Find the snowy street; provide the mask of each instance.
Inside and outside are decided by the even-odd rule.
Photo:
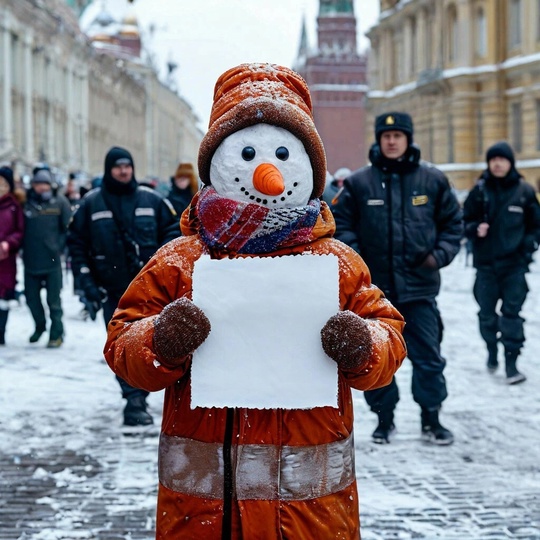
[[[363,540],[414,539],[456,539],[465,540],[540,539],[540,331],[540,263],[535,263],[527,277],[530,289],[523,314],[527,341],[518,366],[529,378],[523,385],[507,386],[502,369],[492,376],[485,369],[486,351],[478,332],[477,308],[472,295],[474,269],[465,266],[462,252],[443,274],[442,290],[438,300],[445,327],[443,353],[448,362],[446,372],[449,394],[441,415],[442,423],[454,432],[456,442],[451,447],[434,447],[420,441],[420,413],[410,394],[410,364],[407,359],[397,375],[401,398],[396,413],[397,435],[390,445],[374,445],[369,438],[377,422],[360,393],[356,393],[356,461]],[[10,311],[6,335],[7,346],[0,348],[0,540],[70,540],[79,539],[114,540],[153,540],[153,532],[157,487],[157,450],[162,393],[150,395],[149,402],[156,424],[143,435],[122,433],[122,402],[117,382],[101,355],[106,332],[100,312],[96,321],[82,321],[78,315],[82,307],[68,282],[63,293],[65,341],[61,349],[46,349],[47,334],[36,344],[27,343],[34,326],[24,301]]]

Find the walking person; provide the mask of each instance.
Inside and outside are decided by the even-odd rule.
[[[159,247],[180,234],[178,219],[172,205],[156,191],[138,184],[135,175],[133,158],[125,148],[112,147],[105,157],[104,173],[101,185],[85,195],[75,213],[69,229],[68,245],[74,276],[84,294],[84,301],[93,320],[102,306],[104,319],[107,325],[122,295],[131,281]],[[117,376],[123,398],[127,401],[124,411],[124,426],[152,425],[153,420],[147,409],[146,398],[149,392],[133,387]]]
[[[326,184],[322,197],[322,199],[330,206],[332,206],[334,199],[341,189],[342,189],[345,178],[350,175],[352,171],[348,168],[344,167],[340,167],[334,174],[331,181]]]
[[[461,209],[446,177],[434,167],[420,161],[420,148],[413,143],[413,121],[408,113],[390,112],[378,116],[375,121],[375,141],[370,150],[369,157],[371,164],[355,172],[345,180],[343,190],[332,207],[337,227],[336,237],[353,248],[363,257],[371,271],[373,281],[406,319],[404,336],[413,369],[412,380],[412,396],[421,409],[421,431],[423,439],[434,444],[447,445],[453,442],[453,434],[441,424],[439,417],[441,406],[448,394],[444,374],[445,362],[440,349],[443,327],[436,301],[440,286],[440,268],[448,265],[458,253],[463,230]],[[378,415],[378,424],[372,436],[375,443],[388,443],[395,430],[394,412],[399,399],[398,387],[394,378],[388,386],[363,393],[370,409]]]
[[[180,163],[173,177],[171,177],[171,187],[167,197],[173,206],[178,216],[180,217],[185,209],[188,207],[193,197],[198,190],[198,184],[193,165],[190,163]]]
[[[498,341],[504,346],[506,379],[508,384],[523,383],[527,377],[517,369],[517,360],[525,343],[524,320],[520,314],[528,292],[528,288],[525,276],[540,241],[540,206],[533,187],[526,182],[516,168],[514,153],[508,142],[501,141],[488,148],[486,155],[487,167],[467,197],[464,206],[465,236],[473,243],[473,264],[476,269],[476,277],[473,292],[480,309],[478,315],[480,333],[486,344],[488,352],[487,367],[492,374],[498,369]],[[500,302],[500,312],[496,309]]]
[[[41,297],[41,290],[45,288],[50,321],[48,348],[56,348],[62,345],[64,336],[63,313],[61,301],[62,279],[62,258],[66,241],[67,228],[71,215],[71,207],[67,198],[53,190],[54,179],[50,169],[41,166],[34,169],[30,188],[27,193],[27,200],[24,206],[25,228],[23,243],[24,282],[26,302],[34,319],[35,329],[29,339],[30,343],[37,343],[47,328],[46,314]]]
[[[17,196],[14,189],[14,183],[13,172],[11,168],[4,166],[0,168],[0,345],[6,345],[5,336],[9,310],[9,301],[15,299],[15,294],[17,267],[17,254],[22,244],[24,229],[24,218],[22,206],[22,198]]]

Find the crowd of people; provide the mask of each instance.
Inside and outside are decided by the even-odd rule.
[[[486,149],[486,167],[461,205],[444,173],[421,159],[421,150],[414,140],[414,121],[407,112],[387,112],[376,117],[368,165],[355,171],[342,167],[328,179],[324,149],[313,120],[309,90],[299,74],[277,65],[242,64],[225,72],[216,82],[210,125],[199,149],[198,174],[191,163],[180,163],[172,176],[167,197],[157,192],[153,183],[137,182],[134,158],[128,150],[115,145],[105,155],[103,172],[85,194],[77,191],[73,176],[62,191],[48,166],[35,166],[27,189],[17,186],[11,167],[0,167],[0,344],[4,346],[10,302],[17,297],[17,262],[23,264],[23,292],[35,326],[29,341],[36,344],[48,330],[47,348],[62,347],[65,332],[61,296],[64,263],[73,272],[74,286],[91,320],[102,314],[108,332],[104,355],[119,384],[125,403],[123,418],[125,426],[146,426],[154,422],[145,402],[150,391],[165,389],[160,453],[157,537],[198,536],[228,538],[279,528],[283,537],[308,537],[316,529],[325,538],[359,536],[358,503],[354,468],[353,407],[351,387],[361,391],[378,421],[371,437],[374,443],[389,444],[396,429],[394,413],[400,398],[394,374],[407,355],[412,364],[412,395],[419,408],[420,434],[427,443],[445,446],[454,443],[454,433],[441,422],[442,404],[448,397],[441,346],[444,324],[437,305],[442,269],[451,263],[465,241],[470,244],[476,275],[473,293],[478,305],[479,330],[487,349],[486,369],[492,373],[499,368],[499,348],[503,348],[506,380],[511,386],[527,380],[516,364],[526,341],[521,310],[528,291],[526,275],[540,241],[540,205],[534,189],[519,173],[511,146],[502,140]],[[211,321],[193,299],[193,268],[204,255],[233,262],[297,254],[333,256],[336,260],[339,305],[320,329],[321,350],[337,365],[337,404],[304,408],[192,406],[191,360],[212,330]],[[42,302],[42,288],[46,291],[47,310]]]
[[[110,319],[120,297],[129,283],[160,245],[180,235],[179,217],[197,190],[197,180],[192,163],[180,163],[171,181],[169,199],[136,181],[134,163],[129,151],[115,146],[106,154],[104,172],[91,187],[79,186],[75,175],[71,174],[64,188],[59,186],[54,174],[48,166],[40,164],[33,169],[28,188],[15,180],[12,168],[7,166],[0,167],[0,345],[6,345],[6,332],[10,303],[23,294],[34,323],[34,331],[29,337],[29,343],[37,343],[48,330],[47,348],[56,348],[62,345],[65,334],[61,296],[64,267],[72,270],[74,278],[74,288],[84,306],[84,315],[94,319],[102,308],[105,324]],[[146,392],[132,387],[118,377],[122,395],[126,400],[124,423],[129,426],[150,424],[153,420],[146,410]],[[23,282],[18,284],[18,259],[22,265]],[[44,288],[46,307],[41,295]]]
[[[375,141],[369,151],[370,164],[354,172],[343,166],[327,179],[322,198],[330,207],[337,223],[335,237],[350,246],[364,258],[375,282],[404,316],[407,323],[404,333],[408,354],[413,367],[412,394],[419,406],[423,438],[442,446],[453,442],[452,432],[441,424],[439,414],[447,393],[444,371],[445,363],[440,348],[444,328],[436,303],[440,282],[439,269],[450,264],[465,241],[472,255],[476,276],[473,293],[479,307],[479,329],[487,349],[487,370],[492,373],[499,368],[499,346],[504,349],[504,367],[509,385],[527,380],[516,364],[525,342],[524,321],[520,313],[528,291],[526,273],[540,241],[540,208],[535,191],[516,168],[514,152],[506,141],[495,142],[486,152],[486,166],[463,204],[459,204],[446,177],[435,167],[421,160],[421,150],[414,142],[413,119],[405,112],[390,112],[377,116],[374,128]],[[94,320],[101,308],[106,325],[132,279],[160,246],[181,234],[178,220],[198,190],[198,177],[192,163],[180,163],[171,179],[166,198],[136,180],[134,159],[127,150],[116,146],[106,154],[103,175],[93,180],[92,187],[78,186],[75,175],[71,175],[63,190],[59,188],[50,167],[40,164],[33,169],[28,188],[16,181],[11,167],[0,167],[0,344],[5,345],[9,304],[23,292],[35,325],[29,343],[37,343],[48,330],[47,348],[61,347],[64,337],[61,296],[64,264],[73,271],[75,287],[88,316]],[[372,441],[387,444],[395,431],[394,412],[400,397],[395,378],[388,386],[365,392],[365,399],[379,420]],[[126,425],[145,425],[153,422],[146,408],[147,392],[133,387],[117,376],[126,405],[123,418]],[[17,258],[22,262],[24,283],[17,285]],[[42,289],[46,289],[46,307],[42,300]]]

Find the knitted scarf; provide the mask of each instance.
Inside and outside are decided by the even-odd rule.
[[[304,244],[314,239],[313,230],[321,214],[321,203],[319,199],[312,199],[307,205],[299,207],[270,209],[258,204],[241,202],[222,197],[211,186],[207,186],[197,194],[191,204],[190,219],[192,227],[196,219],[198,231],[205,244],[212,250],[249,254],[269,253],[281,248]]]

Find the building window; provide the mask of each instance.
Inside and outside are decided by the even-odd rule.
[[[521,15],[522,11],[521,6],[521,0],[510,0],[509,7],[509,45],[510,49],[512,49],[521,46],[521,19],[522,19]]]
[[[483,144],[483,114],[482,110],[481,103],[478,103],[476,111],[477,119],[477,154],[482,155],[484,151]]]
[[[448,114],[447,121],[447,127],[448,149],[448,153],[447,160],[450,164],[454,162],[454,136],[453,121],[452,114]]]
[[[540,0],[537,0],[536,5],[536,40],[540,42]]]
[[[423,13],[425,14],[424,21],[425,19],[424,40],[424,44],[425,64],[423,67],[428,70],[431,66],[432,42],[432,22],[431,13],[427,10]]]
[[[478,57],[485,57],[487,52],[487,31],[486,18],[484,9],[481,6],[476,13],[476,53]]]
[[[511,104],[511,115],[512,135],[512,139],[513,147],[516,152],[522,152],[522,124],[521,103],[517,102]]]
[[[536,117],[536,150],[540,151],[540,99],[536,99],[535,101]]]
[[[451,4],[447,11],[447,19],[448,23],[447,30],[447,58],[450,63],[454,63],[458,58],[458,29],[457,12],[455,6]]]
[[[410,64],[409,68],[410,73],[413,77],[416,75],[417,67],[417,40],[416,21],[414,18],[410,18],[410,44],[409,48],[410,54],[409,58],[410,60]]]

